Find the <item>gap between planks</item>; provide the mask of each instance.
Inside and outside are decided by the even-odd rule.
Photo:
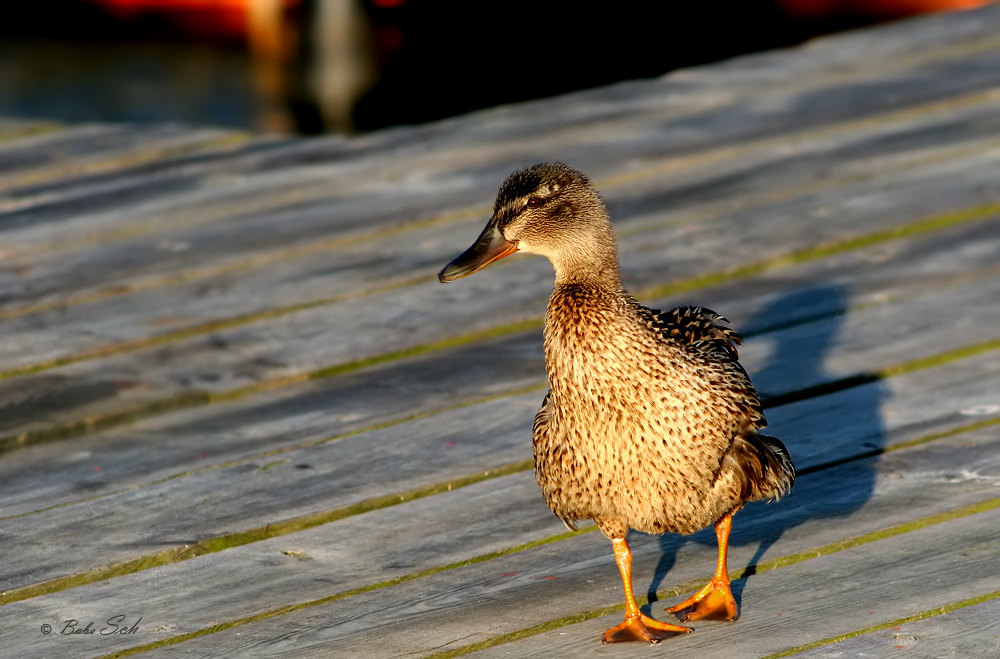
[[[493,478],[534,468],[532,461],[528,460],[497,466],[465,477],[418,487],[407,491],[392,493],[344,507],[301,516],[261,527],[214,537],[179,549],[169,549],[126,561],[12,590],[0,595],[0,605],[144,570],[161,565],[178,562],[201,555],[313,527],[347,517],[429,496]],[[867,451],[849,458],[843,458],[802,472],[813,471],[888,452],[920,445],[928,442],[1000,423],[1000,417],[976,422],[934,433],[875,451]],[[925,366],[938,365],[943,361],[920,360]],[[890,367],[900,372],[911,372],[904,368]],[[268,456],[284,451],[273,451]]]
[[[575,533],[567,532],[504,551],[476,557],[450,565],[425,570],[415,574],[321,598],[291,605],[215,625],[191,632],[105,655],[99,659],[130,656],[256,622],[278,617],[376,589],[395,585],[448,570],[474,564],[593,531],[597,528],[592,526]],[[754,574],[761,574],[846,550],[962,518],[990,511],[1000,507],[1000,498],[994,498],[914,520],[885,529],[830,543],[791,555],[784,556],[753,566]],[[508,643],[573,624],[615,613],[622,609],[621,603],[570,615],[450,650],[426,655],[435,659],[446,659]],[[685,594],[699,589],[704,583],[703,577],[657,592],[657,599]],[[746,570],[741,568],[730,572],[730,578],[734,580],[744,577]],[[649,603],[649,596],[636,597],[641,608]]]
[[[871,376],[860,376],[854,380],[850,377],[840,379],[827,385],[820,385],[819,389],[812,387],[800,393],[796,393],[790,396],[781,394],[780,390],[772,393],[780,394],[778,398],[768,398],[769,403],[772,407],[780,402],[788,402],[806,395],[816,395],[825,391],[830,392],[856,384],[861,384],[865,381],[871,380]],[[534,343],[535,339],[533,339],[534,333],[529,332],[524,334],[516,335],[502,341],[500,345],[521,344],[529,344]],[[515,389],[519,386],[527,386],[534,382],[538,382],[538,386],[542,386],[542,381],[537,379],[537,375],[533,376],[529,373],[525,371],[519,379],[517,384],[512,383],[503,388]],[[414,359],[416,360],[405,361],[397,365],[393,365],[392,369],[404,368],[409,370],[414,373],[413,369],[419,370],[421,364],[427,363],[427,359]],[[334,386],[341,387],[335,382],[330,383],[318,383],[314,385],[306,387],[297,387],[287,394],[292,395],[299,395],[295,393],[310,390],[317,388],[326,388],[329,386]],[[815,310],[809,317],[799,318],[797,314],[792,316],[797,319],[792,325],[796,325],[801,322],[808,322],[811,320],[821,319],[830,310],[825,307],[826,311],[818,316]],[[848,373],[861,373],[868,364],[862,360],[861,364],[856,362],[852,365],[845,369],[836,369]],[[752,332],[748,336],[759,334],[776,328],[781,326],[773,324],[778,321],[773,321],[765,325],[761,325],[755,322],[759,326]],[[449,354],[454,355],[455,351],[446,351],[442,354],[438,354],[432,355],[429,359],[436,362],[447,361]],[[983,337],[980,332],[977,337],[970,337],[969,341],[963,343],[959,343],[954,346],[948,346],[952,348],[965,345],[979,345],[976,341],[981,341]],[[194,411],[193,414],[215,414],[217,408],[213,408],[209,407]],[[324,429],[316,427],[315,432],[311,435],[316,441],[324,437]],[[378,421],[388,421],[399,417],[403,410],[397,410],[395,413],[383,419],[379,417]],[[260,398],[259,395],[238,404],[240,407],[251,406],[254,404],[254,400]],[[903,351],[896,351],[897,359],[909,357],[913,359],[914,355],[907,355],[905,350]],[[883,296],[875,294],[869,297],[876,300],[886,300],[893,299],[889,296]],[[880,366],[892,365],[893,359],[884,359],[878,362]],[[165,469],[158,475],[157,480],[164,477],[171,475],[171,471]],[[368,424],[376,423],[374,419],[369,419],[366,424],[359,424],[350,428],[356,429]],[[501,393],[500,387],[493,387],[490,395]],[[857,308],[866,308],[871,305],[863,301]],[[935,239],[933,237],[922,242],[933,244]],[[364,372],[354,375],[354,379],[364,376]],[[933,342],[922,342],[927,346],[933,345]],[[832,266],[828,263],[827,268],[833,267],[835,271],[838,266]],[[919,354],[925,357],[924,350],[920,350]],[[472,346],[461,349],[468,351]],[[29,509],[24,508],[22,512],[28,512]],[[915,254],[922,253],[918,248]],[[857,306],[852,304],[850,308],[853,309]],[[908,245],[915,245],[919,243],[908,243]],[[177,473],[181,470],[174,470],[173,474]],[[915,312],[919,313],[919,305]],[[257,448],[258,452],[264,448]],[[838,260],[833,263],[842,263]],[[803,383],[807,385],[816,383]],[[802,385],[795,388],[801,389]],[[770,387],[765,387],[765,392]],[[910,252],[903,252],[900,254],[905,254]],[[55,448],[50,446],[48,450]],[[978,323],[981,327],[983,323]],[[758,342],[758,346],[763,344]],[[217,413],[224,413],[220,411]]]
[[[950,628],[945,633],[948,640],[933,638],[933,632],[926,637],[922,635],[928,625],[912,625],[924,621],[936,621],[938,616],[957,612],[970,613],[970,625],[979,633],[984,626],[993,625],[998,618],[996,613],[1000,590],[923,611],[919,613],[863,628],[849,633],[822,639],[761,658],[772,659],[789,656],[818,657],[878,656],[875,652],[884,653],[885,647],[869,648],[870,654],[862,654],[862,645],[867,639],[861,638],[882,630],[898,630],[905,625],[909,625],[904,631],[904,638],[896,639],[894,633],[892,642],[893,649],[916,650],[922,652],[928,652],[928,642],[934,645],[935,641],[941,645],[933,648],[937,656],[948,656],[945,652],[952,652],[951,656],[989,656],[979,653],[981,649],[988,649],[995,653],[1000,646],[997,645],[998,636],[992,636],[993,647],[985,648],[974,641],[975,647],[956,647]],[[810,652],[846,641],[846,645],[830,648],[835,654]],[[919,631],[922,636],[914,636],[908,631]],[[977,614],[981,624],[975,624]],[[916,645],[911,645],[915,640],[920,640]],[[850,644],[853,639],[858,645]],[[974,611],[962,611],[970,608]]]
[[[262,267],[282,260],[295,258],[337,247],[369,241],[435,226],[443,226],[491,212],[488,206],[474,206],[398,226],[384,227],[350,236],[312,242],[308,244],[275,250],[258,256],[220,265],[197,268],[165,276],[149,278],[123,286],[75,295],[58,301],[0,311],[0,320],[89,303],[166,286],[176,285]],[[691,155],[676,156],[620,174],[598,179],[595,183],[604,190],[644,180],[671,175],[688,168],[706,167],[724,160],[754,152],[771,150],[792,141],[800,145],[805,141],[855,133],[861,127],[884,124],[915,115],[949,114],[956,109],[992,102],[1000,97],[1000,90],[990,89],[955,98],[934,101],[822,127],[779,136],[768,137],[735,146],[722,147]],[[186,210],[178,215],[186,225],[231,217],[248,208],[257,212],[276,209],[295,201],[326,196],[329,192],[329,182],[324,182],[290,190],[269,199],[240,200],[235,204],[222,202],[214,212],[198,215]],[[69,249],[145,234],[157,228],[175,228],[176,222],[164,227],[161,220],[154,225],[135,224],[91,237],[84,236],[64,243],[54,243],[45,248],[18,252],[19,256]],[[906,169],[949,156],[936,154],[896,168]],[[822,189],[845,182],[838,179],[814,184],[811,188]]]
[[[222,622],[277,609],[283,605],[291,605],[326,596],[329,592],[343,591],[364,584],[355,579],[334,591],[320,585],[314,588],[310,585],[308,588],[309,594],[302,593],[301,599],[296,597],[297,587],[282,587],[282,584],[288,586],[283,580],[280,584],[273,581],[260,582],[258,586],[251,586],[249,591],[234,596],[242,600],[257,601],[260,596],[271,592],[285,592],[292,598],[280,598],[268,607],[267,600],[258,603],[260,606],[237,607],[241,611],[225,614],[216,607],[231,596],[221,594],[228,591],[229,580],[223,577],[216,587],[222,589],[218,593],[212,592],[212,589],[203,587],[206,585],[198,575],[212,575],[212,580],[221,577],[218,572],[232,572],[233,588],[245,581],[240,575],[246,574],[247,560],[256,565],[261,558],[281,553],[290,546],[306,549],[305,555],[294,560],[310,560],[316,558],[327,563],[328,568],[322,568],[317,575],[314,568],[311,576],[295,570],[295,574],[285,574],[294,581],[304,581],[300,586],[313,583],[318,576],[321,580],[322,569],[332,569],[338,572],[336,555],[343,553],[333,548],[334,555],[324,553],[324,557],[313,556],[313,550],[324,552],[326,547],[339,545],[338,539],[349,542],[351,538],[359,538],[358,533],[364,535],[365,530],[383,529],[394,524],[389,520],[401,521],[413,515],[419,518],[423,517],[420,511],[436,510],[438,507],[433,501],[416,504],[416,511],[383,511],[365,519],[349,520],[346,527],[338,527],[337,529],[316,529],[293,539],[278,538],[276,541],[268,541],[257,547],[235,549],[233,557],[206,556],[206,561],[199,561],[197,565],[180,566],[176,569],[167,569],[156,574],[140,575],[135,578],[127,578],[96,584],[94,588],[84,588],[75,593],[43,598],[25,603],[27,605],[19,608],[20,614],[16,614],[12,610],[5,619],[8,621],[25,620],[24,616],[30,613],[31,619],[37,622],[51,616],[54,622],[62,619],[63,610],[74,610],[81,613],[80,606],[93,610],[105,610],[109,603],[120,601],[124,596],[129,602],[135,598],[127,593],[137,586],[140,593],[150,583],[156,583],[168,590],[160,593],[173,602],[176,599],[176,604],[184,613],[169,605],[166,610],[153,607],[156,612],[146,610],[154,616],[149,622],[156,625],[159,632],[166,632],[169,629],[176,629],[176,635],[204,627],[206,620]],[[450,591],[471,579],[477,583],[485,575],[508,571],[531,562],[524,554],[502,559],[503,565],[480,564],[461,571],[462,576],[457,576],[454,572],[440,574],[438,579],[433,579],[432,582],[400,583],[399,587],[404,588],[404,592],[382,593],[381,591],[362,597],[362,601],[350,602],[337,607],[334,610],[341,612],[330,621],[335,625],[346,609],[358,610],[378,605],[378,600],[392,600],[398,609],[401,603],[414,597],[415,593],[441,589]],[[918,474],[922,468],[938,469],[938,461],[942,456],[951,455],[952,448],[976,446],[978,442],[967,434],[945,442],[944,445],[928,447],[929,451],[894,453],[894,460],[884,461],[865,460],[866,464],[885,476],[885,485],[903,483],[892,476],[901,466],[918,464]],[[824,498],[821,494],[819,499],[815,498],[819,492],[842,490],[841,479],[837,473],[839,470],[833,470],[819,478],[811,478],[802,484],[807,487],[799,493],[802,497],[779,517],[790,520],[802,520],[802,513],[806,519],[812,518],[815,512],[809,503],[803,509],[803,502],[816,502]],[[536,533],[544,533],[544,529],[551,528],[555,522],[537,499],[537,494],[532,478],[527,474],[504,478],[505,484],[501,483],[498,486],[509,493],[511,482],[521,483],[514,489],[520,493],[515,495],[517,501],[525,502],[525,496],[536,502],[534,518],[547,520],[547,524],[528,524],[535,527]],[[964,487],[960,491],[950,490],[951,494],[924,503],[932,503],[933,509],[923,514],[941,513],[964,505],[981,501],[982,496],[991,496],[991,494],[983,491],[984,487],[965,489]],[[884,497],[877,497],[883,504],[875,507],[883,512],[875,514],[884,521],[880,523],[861,522],[863,527],[852,534],[858,535],[911,521],[904,512],[902,518],[889,512],[899,507],[885,504]],[[461,501],[468,501],[467,496],[485,503],[482,498],[496,500],[496,491],[489,487],[477,486],[466,496],[458,492],[447,495],[447,501],[442,504],[451,511],[451,506],[457,511],[461,509]],[[770,527],[769,522],[763,521],[772,516],[763,509],[773,510],[772,507],[756,507],[749,517],[757,521],[739,526],[749,537],[757,537],[757,534]],[[811,533],[807,533],[799,542],[793,540],[791,549],[786,549],[785,553],[794,554],[841,539],[838,534],[824,535],[823,538],[811,542],[807,540]],[[596,549],[596,554],[601,565],[605,565],[607,557],[604,543],[599,538],[577,538],[566,542],[579,549],[583,546],[591,546],[591,550]],[[566,546],[567,555],[558,547],[540,547],[548,559],[562,563],[561,556],[574,563],[587,560],[583,555],[572,558],[574,552]],[[369,566],[374,567],[376,565],[396,566],[397,559],[404,559],[408,555],[402,548],[382,554]],[[657,543],[641,542],[636,548],[640,564],[644,565],[660,553],[654,550]],[[571,611],[597,608],[616,601],[616,598],[612,596],[609,603],[606,598],[597,597],[597,601],[605,600],[595,606],[593,598],[586,600],[587,604],[571,605]],[[973,468],[976,465],[975,450],[959,449],[965,452],[957,464]],[[904,504],[913,500],[905,492],[909,491],[905,486],[902,490],[890,488],[894,492],[889,500]],[[686,582],[702,575],[704,567],[693,570],[681,568],[679,581]],[[200,607],[195,615],[187,615],[193,609],[184,603],[189,595],[199,602]],[[425,527],[429,520],[424,518],[423,523],[406,525],[400,530],[405,534],[407,528],[411,533]],[[299,619],[301,616],[325,617],[314,608],[304,612],[292,614]],[[201,587],[199,592],[188,592],[184,586],[194,578]],[[995,438],[987,432],[975,433],[993,446]],[[220,599],[207,604],[202,600],[203,596],[214,597],[217,593]],[[967,497],[960,497],[949,504],[942,501],[964,492]],[[459,552],[459,557],[451,560],[457,560],[476,555],[476,553]],[[607,585],[613,586],[616,579],[609,574],[603,581]],[[529,621],[545,619],[545,614],[528,616]],[[996,473],[996,460],[990,461],[989,473]],[[404,576],[404,573],[390,567],[391,576]],[[547,570],[552,568],[541,567],[535,576],[550,573]],[[536,534],[525,539],[523,534],[517,534],[522,542],[535,539]],[[457,544],[472,539],[462,536],[454,538]],[[496,523],[504,525],[511,521],[503,518],[495,518]],[[935,481],[932,475],[924,474],[932,479],[929,481],[923,480],[923,488]],[[742,564],[745,552],[736,552],[737,560]],[[432,559],[421,563],[430,563],[421,565],[425,568],[434,566]],[[489,553],[490,548],[484,547],[478,551],[479,554]],[[746,546],[745,537],[737,541],[738,546]],[[494,544],[491,549],[503,549],[506,546],[500,541],[500,547]],[[453,523],[463,529],[467,526],[456,520]],[[494,512],[499,513],[506,508],[500,504]],[[217,645],[227,643],[221,640],[211,641]],[[273,624],[284,627],[286,626],[279,620]],[[481,525],[478,529],[479,534],[486,531]],[[517,597],[531,597],[527,592]],[[367,571],[361,566],[356,567],[363,573]],[[967,486],[970,482],[968,479],[962,479]],[[681,564],[690,566],[689,562],[681,561]],[[889,513],[889,518],[879,516]],[[813,489],[820,484],[820,491]],[[392,618],[396,615],[390,612],[389,617]],[[581,571],[585,573],[590,571],[586,568]],[[337,531],[332,537],[328,533]],[[921,507],[918,505],[914,507],[915,511]],[[455,526],[448,526],[454,532]],[[564,608],[565,602],[557,608]],[[289,619],[289,625],[296,625]],[[256,632],[246,632],[248,636]],[[408,606],[402,603],[403,610]],[[181,596],[182,593],[187,593],[187,596]],[[351,527],[352,531],[344,531]],[[239,568],[239,565],[244,565],[244,568]],[[9,613],[1,609],[0,612]],[[348,614],[349,619],[353,614]],[[593,558],[589,550],[588,553]]]
[[[6,374],[11,377],[105,356],[159,345],[200,335],[204,333],[261,321],[281,315],[351,298],[353,294],[335,298],[329,298],[262,312],[213,321],[166,333],[96,348],[65,357],[8,370]],[[78,424],[76,420],[71,420],[65,434],[74,435],[95,427],[107,427],[107,423],[121,423],[151,412],[147,409],[119,410],[112,412],[110,417],[102,418],[100,413],[90,417],[85,423]],[[151,403],[154,409],[175,409],[207,401],[194,392],[183,396],[181,401],[162,400],[162,408],[156,400]],[[261,390],[299,381],[295,378],[322,377],[333,373],[328,371],[306,375],[293,376],[289,379],[274,380],[260,385]],[[419,278],[410,282],[392,283],[380,290],[391,290],[397,286],[404,286],[426,280]],[[254,389],[233,390],[237,396]],[[30,435],[17,435],[23,441],[30,441]],[[395,358],[399,353],[388,355],[389,359]],[[55,429],[55,434],[62,434],[61,430]],[[358,364],[348,365],[349,370]],[[738,271],[731,276],[741,276]]]
[[[116,410],[36,430],[26,431],[0,438],[0,453],[36,443],[65,439],[130,422],[159,413],[197,406],[234,400],[253,394],[284,387],[312,379],[331,377],[394,361],[540,327],[541,318],[534,318],[449,337],[432,342],[266,380],[227,391],[215,392],[192,391],[153,400],[134,407]],[[818,260],[838,254],[948,228],[961,224],[992,220],[1000,210],[1000,202],[962,209],[926,218],[906,225],[816,245],[771,258],[671,283],[651,286],[636,292],[637,298],[659,298],[699,289],[806,262]],[[103,350],[92,356],[88,353],[23,367],[0,373],[0,379],[44,371],[64,365],[161,344],[157,341],[136,346],[127,345],[121,350]],[[201,331],[182,330],[169,334],[163,342],[198,335]],[[973,351],[984,349],[973,347]]]
[[[822,639],[795,647],[778,653],[767,655],[760,659],[777,659],[790,656],[813,649],[830,645],[866,634],[896,627],[906,624],[931,618],[995,600],[1000,598],[1000,590],[936,607],[908,616],[863,628],[849,633]]]
[[[866,61],[863,67],[841,65],[840,70],[827,71],[825,76],[794,76],[786,77],[776,84],[777,88],[802,92],[842,83],[847,80],[870,78],[873,73],[887,73],[904,68],[913,69],[917,67],[964,56],[986,53],[1000,46],[1000,40],[988,35],[977,35],[970,39],[957,44],[942,40],[938,37],[931,37],[932,43],[907,53],[895,53],[893,58],[877,58],[873,61]],[[843,130],[850,131],[862,126],[885,121],[882,117],[890,118],[905,117],[925,111],[950,111],[981,100],[983,94],[987,98],[997,90],[993,89],[967,95],[931,101],[900,109],[894,109],[826,127],[804,131],[803,135],[822,134],[836,130],[835,126],[844,125]],[[750,89],[726,98],[724,102],[711,103],[710,107],[739,104],[749,93],[755,93],[756,89]],[[753,66],[753,55],[736,65],[746,67]],[[783,138],[771,138],[762,141],[778,144]],[[73,248],[73,243],[63,243],[62,248]],[[643,117],[650,112],[637,112]],[[81,242],[89,242],[85,236]],[[661,111],[654,116],[663,116]],[[765,54],[756,57],[769,57]],[[700,106],[699,111],[707,109]],[[155,230],[151,225],[148,230]]]
[[[1000,338],[990,341],[960,348],[956,350],[930,357],[923,358],[909,362],[884,367],[885,375],[899,374],[943,364],[950,360],[967,357],[973,354],[1000,347]]]
[[[225,152],[247,144],[253,139],[249,133],[223,132],[225,133],[191,139],[181,134],[161,136],[162,143],[151,148],[147,145],[123,149],[130,152],[81,161],[77,160],[68,163],[61,161],[57,164],[2,177],[0,190],[6,190],[22,186],[36,185],[70,175],[81,175],[85,176],[108,173],[114,170],[143,165],[162,160],[214,152]]]
[[[62,123],[51,121],[28,120],[23,123],[9,123],[7,118],[0,126],[0,147],[5,142],[11,142],[20,139],[33,137],[67,130],[67,126]]]
[[[783,557],[755,566],[753,574],[760,574],[837,553],[846,550],[962,518],[985,513],[1000,507],[1000,497],[986,501],[962,507],[878,531],[821,546],[814,549]],[[569,625],[612,614],[622,610],[622,604],[579,613],[492,638],[481,642],[460,647],[451,650],[425,655],[426,659],[449,659],[476,651],[494,647]],[[675,590],[683,590],[672,594],[679,595],[695,591],[704,584],[703,578],[678,586]],[[991,594],[956,603],[965,606],[985,601],[996,594]],[[733,570],[729,577],[734,580],[744,576],[743,570]],[[649,603],[649,597],[642,597],[636,599],[640,607]]]
[[[0,379],[42,372],[67,365],[162,345],[210,333],[270,320],[301,311],[405,288],[432,281],[432,276],[415,275],[388,281],[374,287],[335,296],[322,297],[289,305],[206,321],[159,334],[104,345],[72,354],[27,364],[0,372]],[[999,203],[979,205],[934,216],[895,228],[806,248],[728,270],[713,272],[693,278],[651,287],[638,292],[638,297],[662,297],[673,293],[690,291],[702,287],[875,244],[945,228],[970,221],[983,220],[1000,210]],[[33,313],[97,301],[120,293],[99,292],[28,308],[0,311],[0,321]],[[332,240],[308,247],[309,251],[359,243],[366,240],[393,234],[395,230],[391,228]],[[186,283],[208,272],[220,273],[229,267],[225,266],[208,266],[203,271],[179,273],[170,283]],[[407,228],[424,228],[438,225],[443,216],[410,224]],[[629,235],[663,228],[661,223],[631,231]],[[144,289],[143,284],[133,285],[124,294]],[[472,216],[473,211],[459,211],[452,215]],[[796,196],[803,191],[796,187]]]

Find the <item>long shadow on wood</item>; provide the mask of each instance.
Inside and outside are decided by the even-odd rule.
[[[803,463],[796,459],[796,449],[803,450],[802,439],[784,436],[780,428],[767,429],[785,442],[802,475],[819,471],[836,471],[824,477],[800,477],[789,497],[777,504],[752,504],[734,517],[731,546],[759,545],[741,576],[732,583],[733,594],[740,604],[747,581],[767,553],[786,531],[809,520],[848,517],[871,499],[875,489],[877,459],[884,446],[884,434],[880,412],[884,391],[877,378],[862,374],[798,392],[769,397],[767,392],[780,389],[777,385],[794,372],[797,379],[808,376],[806,381],[825,382],[833,380],[823,372],[823,359],[835,339],[845,307],[844,293],[836,287],[820,286],[789,293],[766,307],[741,332],[748,337],[779,328],[772,358],[765,368],[752,376],[767,409],[848,388],[854,388],[848,418],[843,408],[818,406],[811,425],[835,433],[849,423],[859,440],[849,453],[802,471]],[[676,560],[678,550],[688,541],[715,546],[714,532],[710,528],[691,536],[666,535],[660,538],[661,556],[647,593],[651,605],[658,600],[657,592]],[[707,564],[705,572],[710,575],[713,565]]]

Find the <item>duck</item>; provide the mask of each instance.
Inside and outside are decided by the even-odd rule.
[[[752,500],[776,501],[787,494],[795,481],[795,467],[783,442],[760,432],[767,424],[758,393],[737,357],[742,338],[722,316],[705,307],[685,306],[663,311],[642,306],[623,286],[616,240],[609,213],[597,189],[584,174],[561,162],[539,164],[515,171],[500,186],[490,220],[472,245],[438,272],[441,283],[464,278],[513,253],[545,256],[554,268],[554,285],[544,316],[544,356],[549,389],[533,422],[532,437],[536,478],[548,507],[573,531],[581,521],[593,520],[612,545],[625,596],[625,620],[602,633],[604,643],[636,641],[653,643],[693,631],[692,627],[658,621],[640,610],[632,589],[632,555],[626,538],[630,529],[649,534],[691,534],[713,525],[719,546],[715,572],[707,585],[667,611],[683,622],[707,619],[735,621],[739,614],[727,570],[727,551],[733,516]]]

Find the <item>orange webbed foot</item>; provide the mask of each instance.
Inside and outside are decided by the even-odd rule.
[[[627,642],[637,642],[658,643],[662,640],[678,634],[686,634],[692,632],[691,628],[660,622],[642,614],[626,617],[624,622],[605,631],[602,636],[602,642],[606,643]]]
[[[728,579],[722,580],[713,578],[708,584],[694,595],[681,603],[667,609],[669,613],[675,614],[681,622],[687,622],[695,620],[710,620],[733,621],[738,618],[738,609],[735,599],[732,595]]]

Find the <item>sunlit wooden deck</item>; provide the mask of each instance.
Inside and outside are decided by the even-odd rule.
[[[634,656],[636,652],[708,657],[1000,656],[1000,5],[975,12],[927,17],[666,76],[355,138],[277,139],[180,126],[57,125],[11,120],[0,122],[0,646],[9,657],[186,656]],[[694,634],[650,648],[600,645],[600,631],[621,619],[621,587],[608,542],[590,526],[571,535],[544,506],[531,469],[530,427],[545,387],[539,328],[552,273],[543,259],[511,258],[470,279],[442,287],[434,273],[479,234],[500,181],[515,167],[559,158],[588,173],[602,190],[616,223],[627,284],[645,304],[703,303],[727,315],[747,338],[742,358],[766,399],[771,430],[787,444],[801,472],[793,494],[776,505],[753,505],[736,517],[730,563],[743,616],[735,623],[698,623]],[[652,615],[711,576],[715,537],[709,532],[690,537],[633,537],[635,585]],[[109,618],[127,633],[103,636]]]

